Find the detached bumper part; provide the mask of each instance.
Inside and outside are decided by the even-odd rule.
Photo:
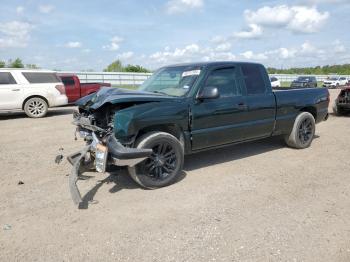
[[[69,163],[73,165],[71,173],[69,177],[69,187],[72,199],[74,203],[74,204],[79,205],[82,201],[81,195],[79,190],[77,186],[77,183],[79,176],[81,162],[85,156],[90,150],[91,146],[89,145],[80,151],[76,153],[71,155],[67,158],[69,162]]]
[[[142,149],[128,148],[123,146],[114,136],[110,136],[107,141],[107,146],[112,159],[112,163],[113,165],[122,166],[134,166],[149,157],[152,153],[152,149]]]
[[[110,164],[120,166],[134,166],[147,158],[154,152],[150,149],[144,149],[126,148],[112,135],[107,138],[106,145],[108,149],[108,158]],[[81,195],[79,190],[77,186],[77,182],[79,179],[80,171],[80,167],[86,155],[90,152],[96,153],[97,147],[99,145],[94,142],[87,146],[83,149],[71,155],[67,158],[69,162],[73,167],[69,179],[69,186],[72,199],[75,205],[79,205],[82,201]]]

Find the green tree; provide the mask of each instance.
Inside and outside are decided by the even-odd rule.
[[[13,61],[11,60],[10,59],[8,67],[9,66],[11,68],[24,68],[24,66],[21,59],[17,58]]]
[[[105,68],[103,71],[106,72],[129,72],[146,73],[151,71],[139,65],[133,65],[129,64],[126,66],[124,66],[120,60],[116,60]]]
[[[131,64],[127,65],[124,69],[125,72],[133,72],[144,73],[148,73],[151,71],[139,65],[129,65]]]
[[[324,75],[333,74],[346,75],[350,75],[350,64],[345,64],[341,65],[330,65],[311,67],[299,68],[279,69],[273,68],[269,68],[267,69],[270,74],[292,74],[305,75],[309,74],[316,75]]]
[[[5,61],[0,61],[0,68],[4,68],[6,65]]]
[[[26,64],[26,66],[25,67],[29,69],[39,69],[39,67],[37,65],[33,64]]]
[[[117,60],[115,61],[109,65],[102,71],[106,72],[123,72],[123,66],[120,60]]]

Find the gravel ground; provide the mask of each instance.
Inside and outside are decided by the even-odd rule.
[[[336,117],[332,115],[329,120],[318,125],[315,139],[311,147],[305,150],[296,150],[285,147],[278,139],[270,139],[197,154],[187,157],[182,180],[169,187],[153,191],[139,189],[125,173],[104,174],[86,173],[91,178],[78,183],[85,196],[83,209],[77,209],[71,201],[68,186],[69,165],[65,162],[56,166],[53,161],[61,146],[67,154],[81,148],[82,142],[73,140],[74,127],[70,124],[72,107],[51,110],[48,118],[34,120],[26,118],[22,113],[0,115],[0,176],[0,261],[314,261],[350,261],[350,141],[347,136],[350,129],[350,117]],[[337,91],[332,91],[333,99]]]

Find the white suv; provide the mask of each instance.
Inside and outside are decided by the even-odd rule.
[[[334,76],[332,77],[331,77],[326,80],[324,80],[323,85],[323,87],[332,88],[338,88],[338,87],[346,85],[348,81],[346,77]]]
[[[24,110],[29,117],[36,118],[44,117],[47,113],[49,107],[53,107],[57,106],[66,105],[68,101],[67,97],[65,93],[65,87],[54,71],[14,69],[0,69],[0,111]]]

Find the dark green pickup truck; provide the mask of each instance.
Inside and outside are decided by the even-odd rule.
[[[260,139],[272,136],[284,136],[287,144],[292,147],[300,149],[309,147],[314,137],[316,123],[327,120],[328,116],[329,93],[327,89],[320,88],[272,90],[269,78],[265,68],[261,64],[234,62],[210,62],[174,65],[165,67],[158,70],[136,91],[112,88],[103,88],[97,93],[78,100],[79,112],[74,113],[74,122],[80,135],[86,140],[87,144],[84,149],[68,157],[73,166],[73,170],[69,180],[73,201],[78,204],[82,201],[76,185],[82,165],[91,165],[99,172],[104,172],[109,165],[126,166],[132,178],[143,187],[152,189],[169,185],[177,179],[183,168],[184,155],[227,145]]]

